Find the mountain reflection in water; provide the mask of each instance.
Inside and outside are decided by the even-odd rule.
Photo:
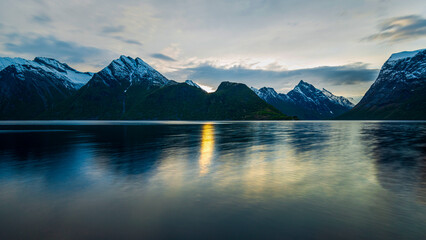
[[[59,239],[127,238],[134,239],[324,239],[420,239],[426,235],[426,122],[340,122],[336,121],[296,122],[105,122],[10,123],[0,126],[0,239],[22,238]]]

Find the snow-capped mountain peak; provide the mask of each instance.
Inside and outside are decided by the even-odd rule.
[[[201,89],[201,87],[197,84],[191,80],[186,80],[185,83],[191,86],[196,87]]]
[[[121,55],[120,57],[112,62],[113,65],[118,66],[123,69],[126,68],[131,70],[135,70],[137,72],[141,73],[150,71],[151,72],[157,72],[157,71],[141,59],[138,57],[134,59],[132,57],[128,56]]]
[[[67,86],[71,86],[78,89],[90,80],[93,75],[92,73],[87,73],[80,72],[70,67],[66,64],[51,58],[37,57],[33,60],[28,60],[21,58],[11,58],[5,57],[0,59],[0,71],[12,65],[15,66],[16,71],[20,72],[25,71],[31,71],[35,73],[39,73],[43,72],[48,73],[64,82]]]
[[[300,82],[296,85],[294,89],[299,90],[303,92],[307,91],[311,91],[310,92],[318,90],[319,89],[317,89],[312,85],[302,80],[300,80]]]
[[[415,89],[419,88],[425,85],[426,73],[426,49],[421,49],[415,51],[396,53],[389,58],[382,67],[376,80],[357,105],[357,109],[360,105],[364,108],[369,108],[378,105],[384,105],[399,101],[398,99],[402,96],[409,97]]]
[[[168,79],[142,60],[143,59],[137,58],[135,59],[131,57],[122,55],[118,59],[114,60],[106,67],[96,74],[96,78],[93,78],[93,82],[100,82],[106,85],[111,86],[117,84],[127,86],[131,83],[132,85],[135,83],[146,84],[150,86],[164,86],[171,83]]]
[[[405,84],[409,82],[418,82],[426,76],[426,63],[424,60],[426,57],[426,49],[421,49],[415,51],[396,53],[391,56],[383,65],[376,80],[371,87],[375,87],[374,88],[378,85],[383,83],[394,84]],[[393,90],[398,91],[398,89],[396,88]]]
[[[281,98],[281,97],[273,88],[267,87],[262,87],[261,89],[257,89],[253,87],[251,87],[252,91],[253,91],[261,98],[265,100],[266,99],[277,98]]]
[[[284,113],[288,115],[297,116],[302,119],[329,119],[351,109],[355,105],[344,97],[334,95],[326,89],[319,90],[312,85],[302,80],[287,94],[278,93],[272,88],[263,87],[262,89],[251,88],[260,98],[279,109]]]
[[[268,95],[276,97],[278,97],[278,93],[272,88],[266,87],[264,87],[260,90],[264,90],[262,91],[268,93]]]

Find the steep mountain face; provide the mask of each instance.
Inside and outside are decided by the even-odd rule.
[[[36,58],[32,61],[27,60],[20,58],[0,58],[0,119],[31,119],[72,95],[79,88],[91,77],[91,73],[81,73],[71,68],[67,65],[59,62],[53,59],[43,58]]]
[[[286,119],[286,116],[262,100],[246,86],[242,84],[222,83],[215,93],[209,94],[203,90],[196,84],[189,80],[184,83],[177,83],[166,78],[139,58],[134,59],[129,57],[122,56],[108,66],[94,75],[92,79],[72,96],[55,109],[43,115],[42,118],[55,119],[149,119],[182,120],[196,119],[200,120],[275,119]]]
[[[251,89],[261,98],[287,115],[296,116],[300,119],[314,120],[321,119],[331,119],[349,110],[355,105],[347,99],[343,97],[334,95],[325,89],[321,90],[317,89],[312,85],[301,80],[296,87],[287,94],[278,93],[272,88],[262,88],[258,90],[254,88]]]
[[[301,82],[292,90],[287,94],[296,104],[298,106],[302,107],[305,111],[304,116],[306,116],[306,119],[330,119],[350,110],[354,106],[351,102],[343,97],[339,97],[335,96],[325,89],[321,90],[317,89],[312,85],[303,81],[299,81]]]
[[[391,120],[404,119],[408,120],[415,119],[426,119],[426,97],[424,93],[426,92],[426,49],[409,52],[403,52],[394,54],[385,62],[380,71],[379,76],[358,104],[350,111],[338,118],[343,119],[387,119]]]

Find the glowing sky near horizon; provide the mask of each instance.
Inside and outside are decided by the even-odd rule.
[[[224,80],[239,82],[256,87],[270,86],[281,92],[287,92],[302,79],[313,84],[318,88],[325,88],[338,95],[349,96],[362,96],[377,76],[378,70],[390,55],[395,52],[426,48],[426,4],[420,0],[356,0],[340,1],[336,0],[320,1],[311,0],[301,1],[292,0],[272,1],[265,0],[209,1],[191,1],[153,0],[143,1],[129,0],[117,1],[107,0],[47,1],[43,0],[27,1],[0,0],[0,56],[32,58],[39,56],[53,57],[72,66],[81,71],[98,71],[120,55],[140,57],[169,78],[178,81],[189,79],[213,90]]]

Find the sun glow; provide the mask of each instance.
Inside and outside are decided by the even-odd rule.
[[[209,93],[215,92],[215,89],[213,87],[205,85],[199,84],[201,83],[197,83],[200,87],[200,88]]]
[[[199,163],[200,171],[200,175],[205,175],[209,170],[209,166],[211,165],[211,161],[213,156],[215,142],[214,133],[214,125],[210,123],[206,124],[204,124],[202,130],[201,144],[200,153]]]

